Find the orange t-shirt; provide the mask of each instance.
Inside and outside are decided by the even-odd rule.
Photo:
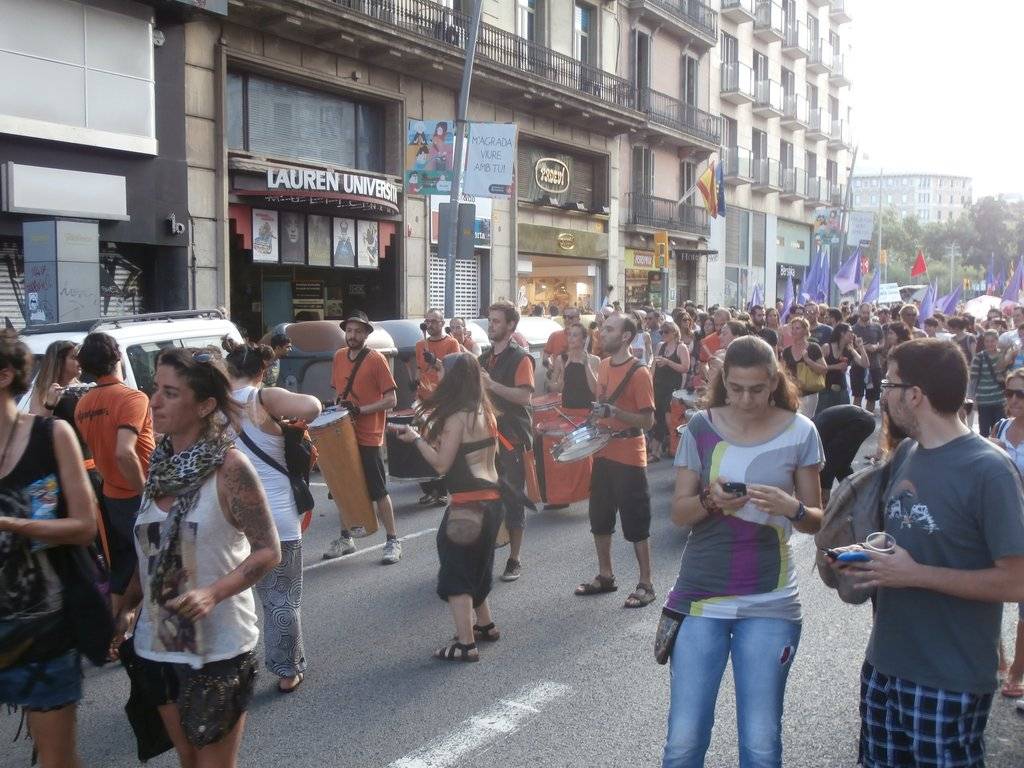
[[[642,366],[632,375],[626,387],[612,405],[631,413],[641,413],[647,411],[653,411],[655,406],[652,380],[649,368]],[[642,433],[640,436],[628,438],[614,438],[595,456],[631,466],[646,467],[646,447],[645,438]],[[599,362],[597,381],[597,398],[603,402],[613,394],[632,365],[636,364],[634,357],[619,365],[612,364],[611,358],[605,358]],[[632,426],[616,418],[598,420],[599,425],[617,432],[628,429]]]
[[[155,443],[149,399],[144,393],[128,386],[111,374],[98,379],[97,384],[80,399],[75,410],[75,422],[94,459],[96,467],[103,479],[103,495],[113,499],[129,499],[140,493],[128,483],[117,464],[116,451],[119,429],[129,429],[137,434],[136,451],[144,474],[148,473],[149,462]]]
[[[377,350],[367,349],[367,355],[355,376],[354,385],[346,399],[358,406],[369,405],[379,401],[388,393],[397,389],[395,382],[386,358]],[[382,447],[386,417],[386,410],[381,410],[370,414],[362,414],[355,418],[354,427],[358,444],[363,446]],[[347,386],[355,362],[348,355],[348,348],[344,347],[335,352],[332,371],[332,385],[340,398]]]
[[[702,343],[700,351],[700,362],[708,362],[721,347],[720,335],[716,332],[707,336]]]
[[[567,330],[561,329],[551,333],[543,351],[545,355],[552,357],[558,356],[567,351],[568,347],[567,340]]]
[[[436,369],[427,363],[424,357],[424,352],[431,351],[440,363],[446,355],[461,352],[463,348],[454,337],[447,335],[439,339],[426,338],[416,342],[415,353],[419,378],[419,384],[417,390],[417,397],[421,402],[435,390],[440,380],[440,375]]]

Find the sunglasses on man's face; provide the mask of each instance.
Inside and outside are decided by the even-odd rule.
[[[880,388],[884,390],[897,389],[907,389],[915,387],[916,385],[900,382],[891,381],[887,379],[883,379],[880,383]]]
[[[1007,399],[1013,398],[1024,399],[1024,389],[1004,389],[1004,394]]]

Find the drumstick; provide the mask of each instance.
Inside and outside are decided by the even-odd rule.
[[[583,421],[584,422],[577,423],[571,418],[563,411],[558,406],[554,406],[554,409],[558,414],[572,425],[574,429],[576,429],[590,422],[589,418]]]

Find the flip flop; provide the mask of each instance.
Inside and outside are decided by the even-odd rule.
[[[1001,687],[1001,695],[1007,698],[1020,698],[1024,697],[1024,687],[1020,680],[1014,681],[1009,680]]]

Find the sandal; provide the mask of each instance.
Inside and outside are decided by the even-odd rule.
[[[615,584],[615,576],[610,576],[606,577],[598,574],[592,582],[582,583],[575,588],[575,596],[588,596],[607,593],[617,591],[618,587]]]
[[[624,604],[624,608],[640,608],[648,605],[655,600],[655,593],[652,585],[642,583],[638,583],[636,589],[627,598]]]
[[[1001,696],[1008,698],[1020,698],[1024,697],[1024,685],[1022,685],[1020,678],[1013,679],[1015,678],[1008,677],[1001,689]]]
[[[501,633],[496,627],[494,622],[483,626],[476,624],[473,625],[474,637],[477,642],[497,642],[501,637]],[[459,638],[457,634],[452,637],[452,641],[457,642]]]
[[[465,644],[455,641],[444,647],[437,650],[433,654],[435,658],[446,661],[477,662],[480,660],[479,654],[474,655],[470,655],[470,651],[476,651],[477,647],[476,643]]]
[[[297,690],[304,680],[304,673],[300,673],[294,678],[294,682],[291,686],[287,687],[282,686],[281,684],[286,678],[280,678],[278,685],[278,692],[282,694],[288,694]]]

